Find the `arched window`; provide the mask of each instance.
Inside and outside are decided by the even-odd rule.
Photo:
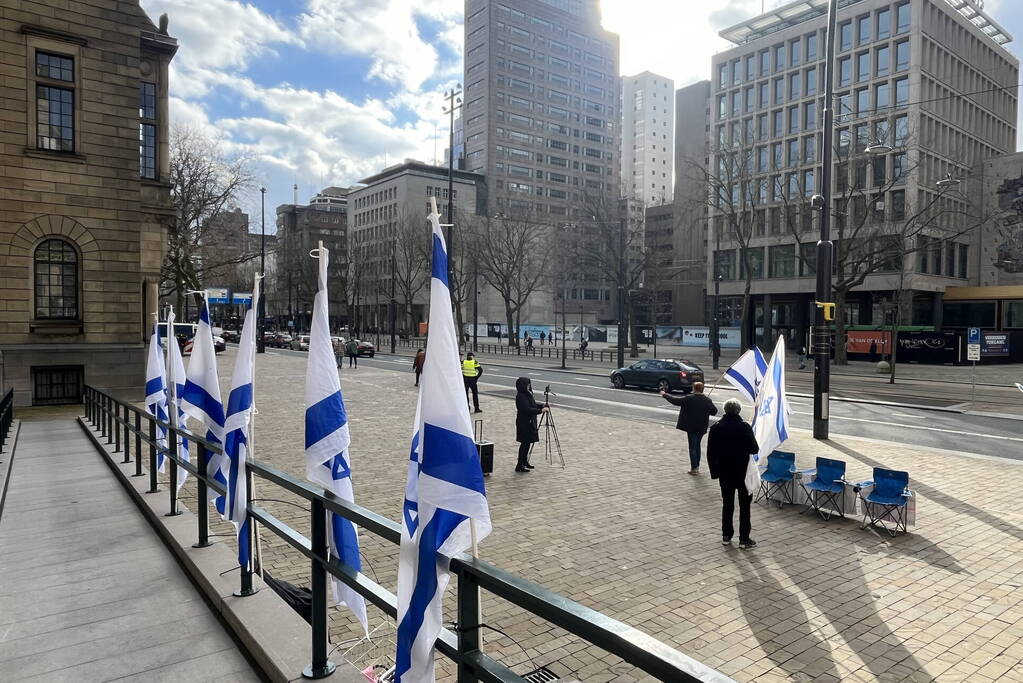
[[[70,243],[62,239],[53,238],[42,241],[36,249],[34,255],[35,319],[79,319],[78,290],[78,253]]]

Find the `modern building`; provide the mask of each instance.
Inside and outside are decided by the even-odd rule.
[[[486,175],[488,187],[487,214],[549,223],[553,229],[568,223],[585,227],[581,219],[593,219],[592,204],[612,196],[616,207],[620,185],[619,36],[602,29],[598,0],[465,0],[464,105],[465,169]],[[580,293],[609,291],[605,276],[590,272],[572,288],[580,298],[567,307],[583,306],[589,321],[606,318],[614,303],[605,297],[586,301]],[[522,322],[552,320],[554,299],[547,286],[529,299]]]
[[[666,77],[646,71],[632,76],[622,76],[621,81],[622,100],[620,109],[622,114],[621,158],[621,196],[640,202],[643,207],[659,206],[672,201],[674,171],[675,97],[674,82]]]
[[[835,61],[835,156],[830,201],[836,245],[835,280],[864,278],[852,287],[842,314],[848,324],[876,325],[883,321],[885,304],[902,291],[901,323],[940,326],[944,289],[978,282],[976,204],[968,200],[971,172],[983,159],[1015,150],[1019,61],[1004,46],[1012,39],[976,2],[936,0],[849,0],[839,4]],[[751,275],[755,325],[765,339],[782,330],[801,340],[813,315],[814,271],[819,214],[810,205],[819,172],[821,103],[827,0],[798,0],[720,32],[734,46],[713,56],[709,175],[717,178],[718,205],[710,214],[711,244],[720,238],[721,247],[708,249],[708,259],[721,277],[721,314],[726,324],[739,322],[746,271]],[[714,273],[708,268],[708,288]]]
[[[706,275],[707,271],[708,226],[707,187],[705,181],[705,173],[709,163],[709,150],[710,80],[703,80],[678,89],[675,93],[675,135],[674,156],[675,178],[671,213],[672,229],[672,245],[670,262],[663,265],[658,281],[667,281],[670,292],[672,322],[679,324],[700,325],[710,324],[707,294]],[[660,221],[665,220],[666,211],[659,211]]]
[[[308,331],[311,321],[312,306],[317,287],[317,261],[309,255],[321,240],[329,252],[328,278],[330,283],[329,314],[332,331],[346,324],[348,312],[349,272],[348,241],[348,188],[328,187],[319,192],[307,205],[291,204],[279,205],[276,210],[276,250],[273,261],[273,271],[268,267],[267,317],[275,317],[279,328],[303,332]]]
[[[482,175],[460,170],[453,170],[451,192],[449,196],[447,167],[430,165],[420,161],[407,159],[362,180],[348,195],[351,214],[349,249],[352,256],[351,267],[353,324],[360,332],[389,330],[389,309],[392,291],[396,301],[396,330],[418,334],[419,323],[426,322],[426,306],[429,300],[430,234],[426,218],[430,207],[430,198],[435,197],[443,222],[447,222],[448,208],[454,206],[455,240],[461,239],[459,227],[486,210],[487,188]]]
[[[77,3],[72,13],[64,1],[46,0],[30,3],[4,0],[0,2],[0,50],[5,54],[0,112],[0,172],[4,186],[0,203],[0,388],[14,387],[16,405],[81,402],[84,382],[130,400],[141,399],[144,388],[144,343],[156,313],[167,223],[173,216],[169,187],[167,81],[168,66],[177,49],[177,41],[168,35],[166,14],[156,26],[135,1],[115,3]]]

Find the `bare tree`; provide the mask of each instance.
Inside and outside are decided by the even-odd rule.
[[[428,223],[424,215],[414,215],[402,212],[397,219],[396,241],[393,246],[394,274],[397,291],[403,301],[405,316],[408,330],[412,331],[415,323],[413,309],[417,295],[428,285],[430,270],[430,242],[431,236]]]
[[[503,300],[508,328],[508,343],[510,347],[517,342],[522,310],[532,293],[546,289],[552,257],[552,226],[525,216],[491,218],[483,215],[465,223],[472,228],[462,233],[472,241],[469,246],[476,258],[480,276],[497,291]],[[465,269],[463,277],[471,281],[470,272]]]
[[[250,157],[243,154],[228,154],[219,144],[197,129],[186,127],[173,127],[170,136],[170,178],[175,215],[169,223],[167,251],[161,274],[161,295],[176,295],[178,309],[180,314],[187,290],[203,289],[205,272],[254,258],[251,254],[198,258],[215,218],[230,205],[238,203],[254,183]]]

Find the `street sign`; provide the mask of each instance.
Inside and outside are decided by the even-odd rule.
[[[252,301],[252,292],[233,292],[232,303],[235,304],[251,305]]]
[[[208,303],[213,304],[225,304],[230,303],[228,288],[208,288],[206,289]]]
[[[970,343],[967,347],[967,360],[975,362],[980,360],[981,352],[981,348],[979,343]]]
[[[980,328],[976,327],[970,327],[968,331],[968,344],[972,345],[977,344],[978,346],[981,342],[981,335]]]

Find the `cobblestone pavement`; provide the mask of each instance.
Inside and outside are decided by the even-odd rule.
[[[649,633],[739,681],[1023,681],[1023,519],[1017,495],[1023,480],[1023,465],[993,458],[967,457],[852,437],[820,444],[798,432],[787,443],[801,467],[812,467],[814,455],[847,460],[849,480],[868,479],[874,464],[908,470],[918,498],[918,526],[896,539],[859,529],[853,520],[821,521],[793,510],[754,506],[752,531],[760,546],[750,552],[721,546],[719,488],[705,473],[688,477],[682,435],[669,427],[554,408],[567,467],[551,467],[535,454],[533,474],[514,474],[513,387],[501,395],[484,395],[485,436],[496,443],[496,471],[487,483],[495,530],[481,545],[482,558]],[[415,395],[412,374],[365,368],[341,373],[351,427],[353,469],[357,503],[398,520]],[[519,642],[487,631],[484,649],[521,673],[543,664],[560,674],[574,672],[583,681],[650,681],[640,672],[492,596],[484,595],[484,619]],[[303,478],[303,408],[304,358],[270,352],[257,358],[257,457]],[[263,532],[264,564],[276,577],[307,586],[309,562]],[[364,572],[395,591],[397,549],[363,532]],[[303,533],[308,535],[308,512],[271,500],[265,507]],[[341,642],[359,635],[345,611],[331,607],[332,641]],[[257,497],[295,501],[264,482],[258,485]],[[234,350],[220,357],[221,378],[230,378]],[[452,680],[450,665],[439,655],[441,678]],[[369,608],[373,627],[385,621],[380,611]],[[233,543],[228,526],[215,526]],[[190,481],[184,495],[196,495]]]

